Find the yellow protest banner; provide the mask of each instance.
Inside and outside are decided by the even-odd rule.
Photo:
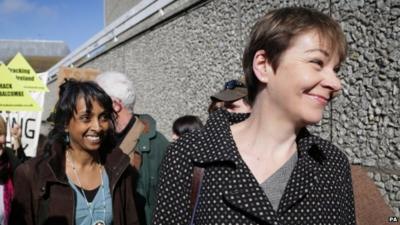
[[[41,111],[41,109],[37,103],[33,100],[28,91],[23,88],[5,65],[1,63],[0,66],[0,111],[9,111],[13,112],[20,111]]]
[[[22,86],[24,88],[29,91],[47,92],[49,91],[47,87],[43,81],[38,77],[36,73],[26,60],[22,55],[21,53],[17,53],[17,55],[12,59],[8,65],[8,67],[11,73],[15,75],[15,77],[19,82]]]

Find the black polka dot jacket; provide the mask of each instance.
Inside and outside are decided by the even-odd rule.
[[[329,142],[311,134],[304,128],[297,137],[298,153],[298,160],[285,189],[277,211],[274,211],[267,197],[250,171],[240,156],[232,137],[229,126],[234,123],[244,120],[249,115],[243,114],[231,114],[223,110],[219,110],[210,116],[204,130],[188,134],[170,146],[163,161],[155,211],[153,221],[155,225],[166,225],[189,224],[191,216],[190,199],[192,177],[194,165],[205,168],[204,176],[194,222],[196,225],[225,224],[248,225],[252,224],[309,225],[317,224],[332,225],[342,225],[355,224],[354,203],[349,162],[345,155]]]

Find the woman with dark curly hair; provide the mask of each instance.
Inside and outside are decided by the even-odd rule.
[[[113,133],[115,114],[112,107],[112,100],[98,85],[90,81],[84,81],[67,80],[60,86],[59,99],[55,107],[55,124],[49,135],[44,154],[37,158],[28,161],[17,168],[15,178],[15,198],[12,205],[10,223],[19,225],[30,224],[40,225],[45,224],[92,225],[117,225],[138,224],[133,196],[133,171],[129,164],[129,159],[119,148],[115,148]]]

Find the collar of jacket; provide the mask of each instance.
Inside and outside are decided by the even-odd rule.
[[[145,126],[144,132],[139,136],[138,150],[141,152],[139,153],[148,152],[151,150],[150,147],[150,140],[156,137],[156,122],[150,115],[144,114],[136,114],[137,118],[143,122]]]
[[[65,170],[65,150],[61,143],[55,142],[52,146],[52,154],[49,156],[47,166],[48,164],[49,169],[47,173],[43,175],[47,181],[54,182],[60,182],[66,184],[68,183],[68,179]],[[112,150],[108,152],[105,156],[104,163],[105,161],[104,167],[106,170],[109,177],[110,183],[110,187],[114,187],[120,176],[129,165],[129,157],[123,153],[120,148],[117,147]]]
[[[230,175],[229,182],[225,185],[224,196],[225,200],[238,209],[270,223],[277,222],[277,218],[272,206],[268,201],[264,192],[258,187],[257,191],[248,191],[249,189],[241,187],[241,183],[236,181],[240,180],[246,183],[253,184],[257,183],[254,177],[243,171],[248,170],[241,160],[238,160],[238,154],[230,129],[230,125],[245,120],[250,114],[232,114],[224,110],[218,110],[210,116],[205,128],[197,134],[196,138],[197,142],[192,145],[193,163],[201,166],[211,165],[215,162],[224,162],[231,163],[235,169]],[[298,161],[289,181],[286,187],[289,190],[298,190],[296,191],[285,191],[281,200],[284,204],[280,205],[278,209],[278,213],[284,213],[308,194],[311,192],[318,181],[318,171],[326,158],[323,152],[325,141],[317,137],[310,134],[306,129],[302,129],[296,140],[298,147]],[[260,204],[270,212],[274,212],[268,215],[262,211],[254,210],[261,206],[256,204]],[[266,199],[263,201],[251,201],[251,199]],[[305,184],[303,188],[298,188],[299,183]]]
[[[223,109],[219,109],[210,115],[203,130],[199,132],[198,143],[193,143],[197,153],[192,156],[193,161],[200,164],[207,163],[229,161],[236,163],[235,156],[236,152],[231,149],[237,149],[231,133],[230,128],[231,125],[242,121],[248,118],[250,114],[246,113],[230,113]],[[310,134],[306,128],[303,128],[300,132],[296,139],[298,149],[299,159],[308,154],[317,163],[322,164],[326,157],[321,150],[321,139],[318,137]],[[209,146],[214,146],[211,150]]]

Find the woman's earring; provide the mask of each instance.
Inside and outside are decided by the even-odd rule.
[[[64,140],[67,145],[69,145],[70,141],[69,134],[69,132],[66,132],[65,135]]]

